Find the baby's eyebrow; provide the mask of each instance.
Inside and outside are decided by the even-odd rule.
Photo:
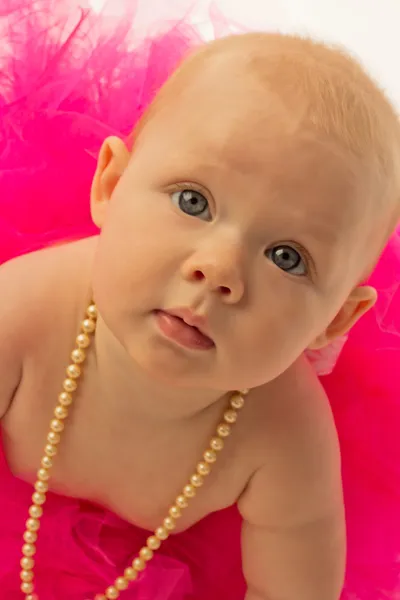
[[[338,224],[331,224],[326,222],[326,220],[319,222],[310,222],[305,220],[302,225],[302,229],[307,236],[314,238],[316,242],[326,245],[332,245],[336,244],[340,236],[340,229]]]

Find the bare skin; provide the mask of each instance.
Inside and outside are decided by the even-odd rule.
[[[249,579],[262,588],[254,571],[258,562],[267,575],[273,593],[281,587],[279,564],[283,575],[292,559],[295,564],[299,546],[302,553],[310,546],[310,560],[316,565],[315,545],[323,549],[326,532],[331,528],[336,542],[331,552],[340,559],[320,555],[321,569],[336,564],[335,580],[341,580],[344,538],[339,457],[335,430],[328,403],[316,379],[305,362],[300,361],[277,380],[252,392],[235,430],[207,483],[178,524],[177,533],[186,529],[210,513],[238,502],[248,523],[244,528],[244,567]],[[226,404],[225,397],[198,412],[180,419],[157,415],[141,416],[140,399],[130,396],[113,406],[98,387],[96,353],[93,349],[86,364],[85,375],[54,466],[51,489],[57,493],[93,501],[110,509],[133,524],[150,529],[158,525],[171,501],[193,469]],[[12,304],[6,315],[4,302],[0,333],[0,352],[13,350],[13,375],[2,360],[0,376],[3,443],[9,465],[15,475],[28,482],[34,481],[49,424],[78,325],[88,301],[88,277],[97,240],[93,238],[16,259],[0,269],[0,282]],[[268,516],[266,534],[272,545],[259,541],[260,529],[249,520],[259,513]],[[319,539],[319,511],[327,511],[323,538]],[[275,598],[249,591],[246,599]],[[262,509],[251,498],[264,498]],[[11,341],[6,327],[13,322]],[[329,585],[333,575],[329,573],[323,585]],[[7,383],[13,395],[4,393]],[[267,561],[264,566],[263,549],[267,552]],[[261,546],[254,555],[254,544]],[[325,598],[336,598],[330,591]]]
[[[53,490],[98,502],[139,526],[154,528],[192,470],[221,415],[230,389],[252,388],[248,402],[216,468],[176,531],[182,531],[213,511],[237,503],[243,517],[243,567],[248,586],[246,600],[338,600],[343,581],[345,554],[345,533],[338,442],[328,402],[314,374],[302,356],[304,349],[321,347],[345,332],[375,303],[376,291],[359,284],[374,246],[368,243],[376,204],[370,168],[346,146],[320,132],[303,129],[294,105],[271,91],[254,72],[227,52],[207,68],[168,92],[174,101],[155,111],[141,132],[132,156],[119,138],[107,139],[101,150],[91,196],[93,220],[101,230],[100,237],[51,249],[13,261],[0,270],[0,288],[7,291],[0,306],[0,410],[7,460],[16,475],[32,481],[78,325],[92,289],[100,314],[96,340],[54,470]],[[207,352],[189,351],[162,336],[155,325],[155,311],[185,306],[205,320],[214,345]],[[283,260],[294,255],[296,269],[284,269],[273,260],[275,250],[290,247]]]

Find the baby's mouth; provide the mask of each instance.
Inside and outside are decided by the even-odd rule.
[[[215,347],[213,340],[208,336],[197,326],[186,321],[189,320],[194,321],[197,317],[194,315],[186,318],[176,315],[180,310],[159,310],[155,311],[155,317],[158,325],[163,334],[180,345],[190,349],[199,350],[208,350]],[[199,316],[198,321],[202,319]],[[180,311],[183,315],[183,310]]]

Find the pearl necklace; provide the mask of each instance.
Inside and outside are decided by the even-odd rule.
[[[66,369],[66,377],[63,382],[63,390],[59,395],[57,404],[47,437],[47,442],[38,472],[26,527],[23,537],[22,558],[20,563],[22,568],[20,575],[21,583],[21,590],[25,595],[25,600],[40,600],[34,592],[34,556],[36,552],[36,543],[45,501],[49,486],[50,473],[69,411],[73,401],[73,395],[78,387],[78,381],[82,373],[82,365],[86,358],[86,351],[96,330],[97,306],[92,302],[87,309],[85,318],[82,322],[80,332],[76,339],[76,346],[71,355],[72,362]],[[146,545],[142,547],[130,566],[102,593],[96,595],[94,600],[116,600],[129,586],[130,582],[135,581],[151,559],[176,526],[176,521],[181,517],[182,511],[187,508],[191,499],[195,496],[197,489],[201,487],[217,459],[217,454],[224,448],[224,439],[229,436],[238,416],[238,411],[243,407],[246,391],[232,393],[229,400],[229,407],[224,411],[223,420],[219,425],[195,471],[174,501],[162,523],[147,540]]]

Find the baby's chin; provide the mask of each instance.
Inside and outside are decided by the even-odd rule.
[[[173,339],[169,339],[156,325],[152,311],[127,319],[120,319],[114,314],[107,315],[107,311],[100,319],[100,333],[112,354],[127,367],[128,371],[132,368],[132,377],[143,375],[147,379],[151,380],[158,386],[165,386],[179,390],[203,390],[207,392],[213,391],[223,394],[231,391],[257,388],[266,384],[275,379],[291,367],[298,358],[298,349],[288,352],[287,346],[284,352],[278,353],[275,347],[256,352],[250,347],[245,352],[242,346],[237,352],[232,348],[223,347],[223,343],[207,348],[193,349],[182,346]]]
[[[202,390],[222,395],[232,391],[243,391],[261,387],[278,378],[291,368],[294,364],[286,364],[274,369],[270,368],[264,364],[257,370],[246,371],[240,364],[219,366],[215,360],[213,365],[200,365],[194,361],[178,361],[167,359],[157,360],[142,353],[131,357],[140,368],[154,381],[166,386],[189,391]]]

